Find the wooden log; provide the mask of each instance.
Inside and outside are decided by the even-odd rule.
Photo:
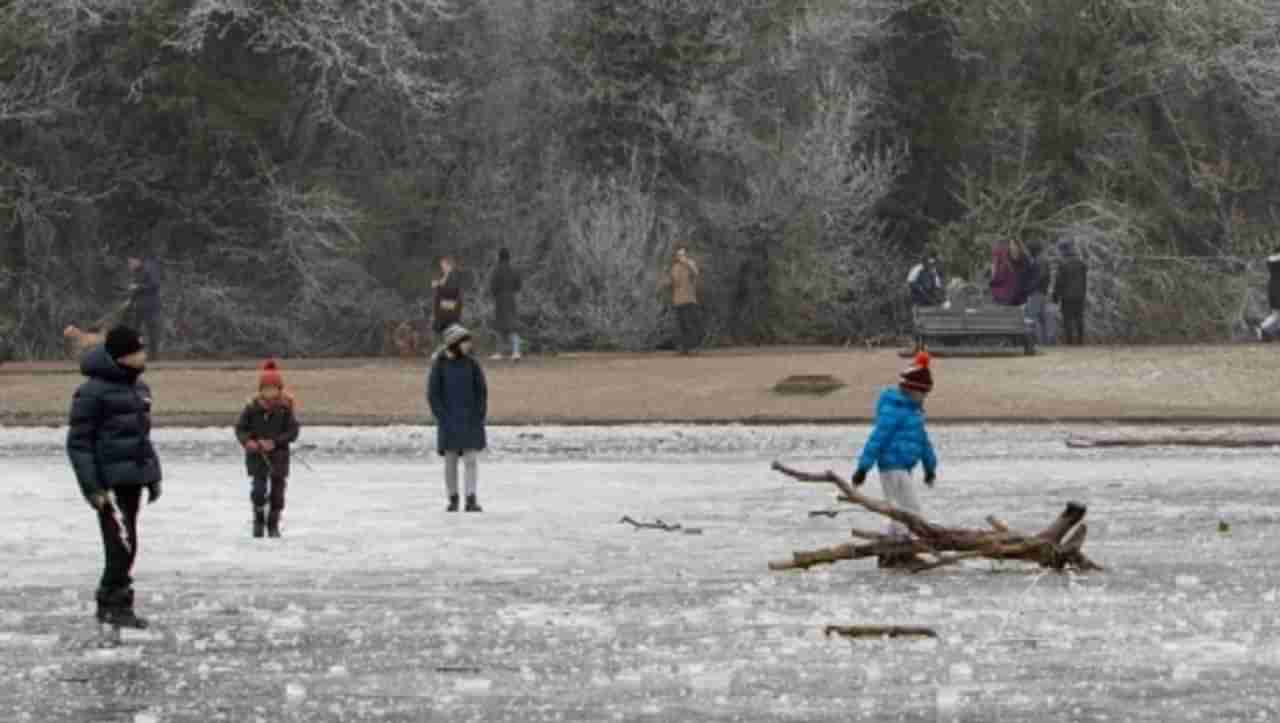
[[[918,626],[880,625],[829,625],[824,628],[824,635],[830,638],[833,634],[848,638],[888,638],[911,637],[938,638],[937,632],[931,628]]]
[[[1102,448],[1173,447],[1228,448],[1266,448],[1280,446],[1280,434],[1242,434],[1195,432],[1165,432],[1151,433],[1132,433],[1105,435],[1069,437],[1066,441],[1067,448],[1083,449]]]
[[[769,568],[775,570],[807,569],[813,566],[868,557],[897,557],[927,554],[936,558],[907,568],[915,572],[922,572],[976,558],[1023,561],[1051,569],[1102,570],[1101,566],[1084,555],[1082,547],[1088,531],[1083,521],[1087,513],[1086,505],[1070,501],[1056,519],[1041,532],[1031,535],[1014,530],[1006,523],[993,516],[987,516],[988,529],[951,528],[935,524],[914,513],[899,509],[886,502],[863,495],[852,485],[829,470],[820,474],[803,472],[774,461],[772,469],[802,482],[823,482],[831,484],[839,490],[841,499],[903,524],[912,535],[908,540],[900,540],[858,529],[851,530],[852,536],[872,541],[861,545],[846,544],[820,550],[795,552],[789,561],[771,562]]]

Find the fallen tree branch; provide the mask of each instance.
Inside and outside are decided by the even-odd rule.
[[[1267,448],[1280,446],[1280,435],[1262,435],[1215,433],[1178,433],[1163,432],[1154,434],[1133,434],[1082,436],[1069,437],[1066,441],[1066,447],[1077,449],[1106,448],[1168,447],[1231,448]]]
[[[829,625],[824,628],[824,635],[830,637],[834,634],[848,638],[917,637],[938,638],[937,633],[932,628],[915,626],[879,625]]]
[[[646,529],[654,529],[666,532],[683,532],[684,534],[697,535],[702,534],[702,529],[698,528],[685,528],[679,524],[668,524],[659,519],[652,523],[642,522],[637,521],[629,516],[625,516],[620,519],[620,524],[630,524],[635,530]]]
[[[854,537],[871,541],[864,544],[848,543],[829,548],[794,552],[791,560],[769,562],[771,570],[807,569],[814,566],[867,557],[907,559],[923,554],[935,558],[904,565],[905,569],[917,573],[959,563],[968,559],[1017,560],[1060,571],[1070,569],[1082,571],[1103,570],[1082,551],[1088,528],[1082,523],[1088,508],[1072,501],[1047,528],[1036,534],[1029,534],[1012,529],[1008,524],[993,516],[986,518],[989,529],[950,528],[935,524],[914,513],[899,509],[884,501],[863,495],[852,485],[829,470],[821,474],[808,473],[774,461],[771,468],[802,483],[826,482],[840,490],[839,498],[904,525],[911,534],[907,540],[855,529],[850,532]]]

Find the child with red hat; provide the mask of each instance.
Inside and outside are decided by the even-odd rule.
[[[920,515],[923,511],[910,476],[917,463],[923,463],[925,485],[932,487],[936,479],[937,459],[925,426],[924,401],[933,388],[928,352],[919,352],[910,367],[901,373],[899,386],[883,390],[877,403],[874,429],[863,450],[853,477],[854,486],[859,486],[865,482],[868,472],[874,467],[878,468],[885,497],[897,508]],[[882,557],[880,563],[883,568],[907,565],[914,561],[914,555],[909,553],[902,557]],[[909,531],[899,523],[893,522],[887,528],[886,535],[904,539],[910,538]]]
[[[280,518],[285,505],[285,496],[290,463],[290,445],[298,439],[301,427],[296,414],[297,401],[285,390],[282,374],[274,359],[263,363],[259,376],[258,393],[247,403],[235,427],[236,438],[245,450],[246,468],[252,480],[251,500],[253,507],[253,537],[263,538],[264,528],[270,537],[280,537]]]

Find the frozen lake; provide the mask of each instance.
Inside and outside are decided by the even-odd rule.
[[[0,561],[0,721],[176,721],[773,721],[1094,721],[1271,720],[1280,715],[1280,565],[1280,499],[1274,450],[1067,450],[1062,428],[940,427],[932,431],[942,459],[938,487],[923,496],[932,520],[977,527],[989,513],[1034,532],[1053,519],[1069,499],[1089,504],[1087,553],[1110,569],[1090,576],[1065,576],[983,562],[914,576],[878,572],[873,561],[848,562],[808,572],[770,573],[767,561],[848,540],[848,528],[879,525],[868,512],[809,519],[807,511],[834,506],[832,489],[790,482],[767,469],[775,457],[800,467],[849,473],[864,427],[495,429],[481,471],[482,514],[447,514],[431,429],[304,429],[306,467],[295,463],[283,540],[252,540],[244,468],[226,430],[159,430],[156,437],[167,475],[164,498],[143,512],[137,583],[140,611],[156,625],[117,651],[85,650],[100,556],[97,529],[62,456],[60,429],[0,429]],[[824,624],[925,624],[939,630],[939,641],[849,641],[822,637]],[[701,536],[634,530],[618,523],[623,515],[702,528]]]

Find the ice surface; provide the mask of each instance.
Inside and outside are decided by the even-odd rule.
[[[143,511],[137,578],[140,611],[156,623],[146,634],[127,631],[120,651],[87,650],[100,553],[96,528],[64,462],[60,429],[0,430],[0,466],[8,501],[0,516],[0,720],[80,721],[735,720],[1003,720],[1084,721],[1262,720],[1280,715],[1272,681],[1280,672],[1280,614],[1277,610],[1280,498],[1274,494],[1274,457],[1266,450],[1067,450],[1056,428],[940,427],[932,430],[942,458],[938,487],[921,492],[927,512],[940,521],[977,527],[992,512],[1019,528],[1039,530],[1071,499],[1090,504],[1088,551],[1111,571],[1087,576],[1041,575],[1018,566],[975,563],[917,577],[882,573],[870,562],[847,563],[803,574],[769,573],[766,561],[848,540],[848,528],[878,525],[866,512],[810,519],[806,511],[834,506],[831,489],[789,482],[767,470],[770,459],[847,473],[866,428],[669,427],[497,429],[481,466],[482,515],[447,514],[431,429],[306,429],[303,456],[313,469],[295,464],[282,540],[253,540],[242,463],[224,430],[160,430],[156,435],[167,473],[165,497]],[[821,626],[860,623],[931,625],[940,641],[826,639]],[[622,515],[701,527],[702,537],[634,530],[617,523]],[[1232,535],[1217,534],[1220,519],[1231,520]]]

